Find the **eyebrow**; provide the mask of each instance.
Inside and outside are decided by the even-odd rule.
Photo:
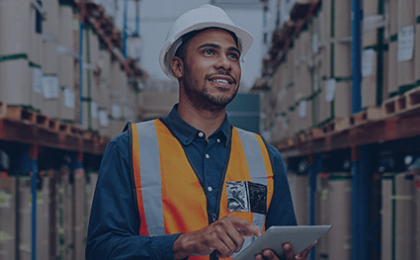
[[[202,45],[197,48],[197,50],[205,47],[212,47],[216,49],[221,49],[221,46],[217,44],[211,43],[206,43]],[[234,47],[230,47],[229,46],[228,51],[234,51],[239,53],[240,56],[241,54],[241,53],[238,48]]]

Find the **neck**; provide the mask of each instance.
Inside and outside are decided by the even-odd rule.
[[[205,133],[206,137],[208,137],[216,131],[222,124],[225,118],[226,112],[226,107],[220,110],[212,111],[204,110],[200,110],[196,108],[189,102],[185,100],[180,100],[177,111],[183,120],[195,128]]]

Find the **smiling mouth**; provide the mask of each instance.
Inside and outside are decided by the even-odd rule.
[[[215,80],[209,80],[209,81],[213,82],[217,82],[220,83],[218,82],[223,83],[230,84],[232,83],[227,80],[221,79],[213,79]]]
[[[235,79],[229,75],[213,75],[215,74],[208,76],[207,79],[208,81],[216,83],[229,84],[229,85],[234,84],[236,83]]]

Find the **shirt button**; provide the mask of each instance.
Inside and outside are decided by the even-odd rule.
[[[209,154],[206,154],[205,156],[208,160],[210,158]]]
[[[199,137],[203,137],[204,135],[204,133],[203,132],[199,132],[198,135]]]
[[[219,143],[222,141],[218,138],[217,141]]]
[[[209,187],[207,188],[210,193],[212,190],[213,190],[211,186],[207,186]]]

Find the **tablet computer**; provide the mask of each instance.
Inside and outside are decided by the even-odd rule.
[[[266,249],[272,249],[280,259],[285,259],[283,244],[287,242],[290,243],[296,255],[301,252],[326,233],[331,229],[332,225],[312,225],[310,226],[272,226],[262,235],[235,256],[232,260],[255,260],[255,255],[262,253]]]

